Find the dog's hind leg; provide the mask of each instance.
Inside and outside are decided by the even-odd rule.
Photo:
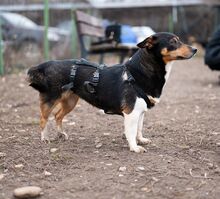
[[[62,121],[65,116],[66,115],[73,110],[76,105],[78,101],[79,97],[71,92],[64,94],[61,99],[60,104],[61,105],[59,110],[56,112],[55,117],[56,122],[57,126],[58,137],[63,137],[63,135],[65,140],[69,139],[68,138],[68,136],[63,130],[62,125]]]
[[[41,112],[40,119],[41,135],[41,140],[47,142],[49,142],[48,128],[47,127],[48,118],[53,109],[55,105],[54,103],[50,104],[52,103],[47,103],[42,100],[40,100],[40,114]]]
[[[147,138],[144,138],[142,132],[143,126],[144,116],[144,112],[140,115],[138,123],[137,139],[137,140],[139,144],[147,144],[151,142],[151,140]]]
[[[147,151],[141,146],[137,145],[137,135],[139,119],[142,114],[146,111],[147,107],[145,102],[143,99],[139,98],[136,99],[135,105],[132,111],[128,114],[124,113],[124,119],[125,131],[125,135],[128,141],[130,149],[130,151],[133,151],[139,153]]]

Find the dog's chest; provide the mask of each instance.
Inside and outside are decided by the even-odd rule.
[[[173,62],[169,62],[166,66],[166,69],[165,82],[163,87],[163,89],[166,84],[170,75],[172,68]],[[159,98],[151,96],[152,95],[147,95],[147,96],[152,104],[156,105],[157,104],[160,102],[160,96]]]

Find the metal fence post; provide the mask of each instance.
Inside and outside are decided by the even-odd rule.
[[[73,58],[76,58],[77,56],[77,44],[78,46],[77,39],[76,24],[75,16],[74,15],[75,9],[71,9],[71,53]]]
[[[3,52],[3,47],[2,32],[2,23],[0,18],[0,75],[3,75],[4,73],[4,67]]]
[[[48,34],[49,18],[49,0],[44,0],[44,57],[47,61],[49,58],[49,47]]]
[[[168,31],[173,33],[174,31],[173,20],[173,16],[171,12],[168,17]]]

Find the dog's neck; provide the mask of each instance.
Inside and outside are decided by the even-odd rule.
[[[165,79],[166,71],[165,64],[162,60],[146,50],[147,49],[139,49],[125,64],[127,68],[130,72],[134,78],[137,85],[141,88],[142,88],[145,93],[153,97],[159,98],[161,94],[163,87],[165,83]]]

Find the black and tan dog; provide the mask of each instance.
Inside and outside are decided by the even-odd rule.
[[[40,106],[41,114],[40,123],[42,140],[48,140],[47,123],[49,115],[58,104],[60,109],[54,114],[58,129],[58,133],[68,139],[68,135],[62,131],[62,121],[65,115],[69,113],[75,106],[79,98],[83,99],[94,106],[104,110],[106,113],[119,114],[124,116],[125,134],[129,144],[130,150],[136,152],[143,152],[146,150],[136,143],[143,144],[147,144],[150,140],[142,136],[142,130],[144,114],[148,109],[152,107],[158,102],[169,73],[170,67],[167,72],[168,63],[174,60],[178,60],[189,59],[195,54],[197,50],[187,45],[182,43],[176,35],[169,33],[158,33],[149,37],[137,45],[139,49],[125,64],[106,67],[101,69],[93,63],[77,60],[50,61],[41,64],[35,67],[30,68],[28,72],[28,79],[31,86],[40,92]],[[98,70],[98,82],[94,83],[92,80]]]

